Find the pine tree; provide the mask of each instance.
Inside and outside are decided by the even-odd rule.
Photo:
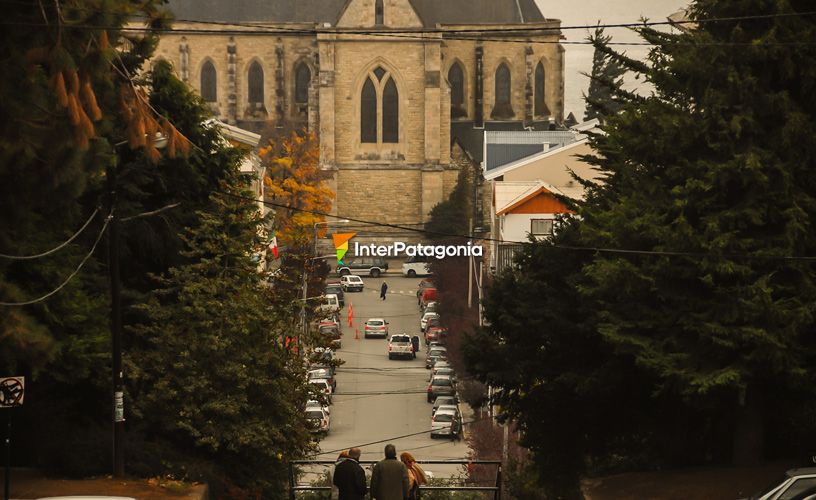
[[[693,407],[708,409],[715,427],[732,430],[734,459],[741,462],[759,460],[771,409],[787,400],[813,401],[815,341],[813,336],[816,290],[812,263],[796,257],[816,255],[816,150],[814,146],[816,103],[811,94],[816,85],[815,46],[798,42],[816,37],[816,24],[811,16],[797,15],[798,2],[699,0],[691,8],[692,19],[769,15],[761,19],[700,23],[694,30],[678,35],[640,28],[641,37],[655,46],[645,64],[608,51],[608,55],[654,84],[654,94],[638,98],[617,90],[617,98],[628,103],[619,114],[607,117],[606,135],[591,138],[598,155],[590,159],[607,175],[605,185],[592,190],[581,212],[583,244],[593,247],[657,252],[641,255],[601,253],[584,270],[590,282],[585,288],[586,297],[595,303],[601,318],[599,329],[607,342],[662,379],[661,390],[685,399]],[[801,408],[788,415],[795,419],[809,411]]]
[[[590,79],[588,93],[583,96],[586,102],[586,109],[584,117],[585,121],[597,118],[603,120],[605,116],[616,113],[621,109],[623,102],[619,101],[616,93],[621,87],[623,83],[623,76],[626,71],[625,67],[614,58],[608,54],[608,46],[611,36],[605,35],[603,28],[598,27],[589,39],[595,47],[593,55],[593,64],[591,74],[587,75]]]

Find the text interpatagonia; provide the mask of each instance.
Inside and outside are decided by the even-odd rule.
[[[445,257],[479,257],[483,256],[483,249],[481,245],[473,245],[470,241],[465,245],[437,245],[407,244],[403,242],[395,242],[388,245],[377,245],[373,243],[366,245],[360,245],[357,241],[354,244],[354,254],[358,257],[370,257],[375,256],[384,257],[399,256],[403,254],[411,257],[420,256],[441,259]]]

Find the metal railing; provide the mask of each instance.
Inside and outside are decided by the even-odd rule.
[[[493,500],[501,500],[502,494],[502,462],[498,460],[416,460],[419,465],[496,465],[495,485],[491,486],[477,486],[455,485],[431,486],[424,485],[419,487],[419,491],[457,491],[480,492],[493,492]],[[296,484],[296,470],[298,466],[313,466],[313,465],[330,467],[335,465],[337,461],[329,460],[300,460],[289,462],[289,500],[296,500],[298,492],[317,491],[331,492],[332,486],[300,485]],[[357,462],[362,466],[375,464],[379,461],[367,460],[361,460]]]

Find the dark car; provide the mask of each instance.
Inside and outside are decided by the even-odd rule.
[[[425,365],[428,369],[432,368],[438,359],[447,359],[447,349],[442,347],[437,346],[428,349],[426,356],[426,361]]]
[[[325,294],[333,294],[337,295],[340,307],[344,307],[344,293],[343,288],[341,283],[337,282],[333,282],[331,283],[327,283],[325,291]]]
[[[368,275],[374,277],[378,277],[388,270],[388,264],[384,259],[377,257],[358,257],[349,259],[337,267],[337,273],[341,276],[350,274],[361,275]]]

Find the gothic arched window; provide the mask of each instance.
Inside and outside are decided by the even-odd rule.
[[[535,80],[534,93],[534,114],[537,116],[545,116],[550,114],[545,101],[545,72],[543,62],[539,62],[536,68],[534,82]]]
[[[494,107],[491,116],[494,118],[512,118],[514,115],[511,105],[511,76],[509,68],[506,63],[501,63],[496,70],[495,75],[495,82]]]
[[[451,116],[455,118],[466,115],[464,97],[464,73],[461,65],[457,62],[452,65],[449,70],[448,78],[451,88]]]
[[[396,86],[393,79],[389,78],[383,89],[382,96],[382,143],[399,143],[399,116],[398,93]]]
[[[211,61],[207,61],[202,65],[200,77],[200,92],[203,99],[208,102],[217,102],[217,77],[215,67]]]
[[[308,65],[304,62],[300,62],[297,66],[295,72],[295,96],[294,101],[298,104],[308,104],[309,88],[311,80],[311,71]]]
[[[264,74],[261,65],[256,61],[250,65],[248,73],[248,101],[251,103],[264,103]]]
[[[361,108],[360,121],[361,143],[399,143],[399,93],[396,83],[387,70],[379,66],[369,73],[362,87],[360,104]]]
[[[375,0],[375,25],[380,26],[384,25],[384,13],[383,0]]]
[[[377,92],[371,78],[367,78],[362,90],[361,99],[361,142],[366,143],[377,143]]]

